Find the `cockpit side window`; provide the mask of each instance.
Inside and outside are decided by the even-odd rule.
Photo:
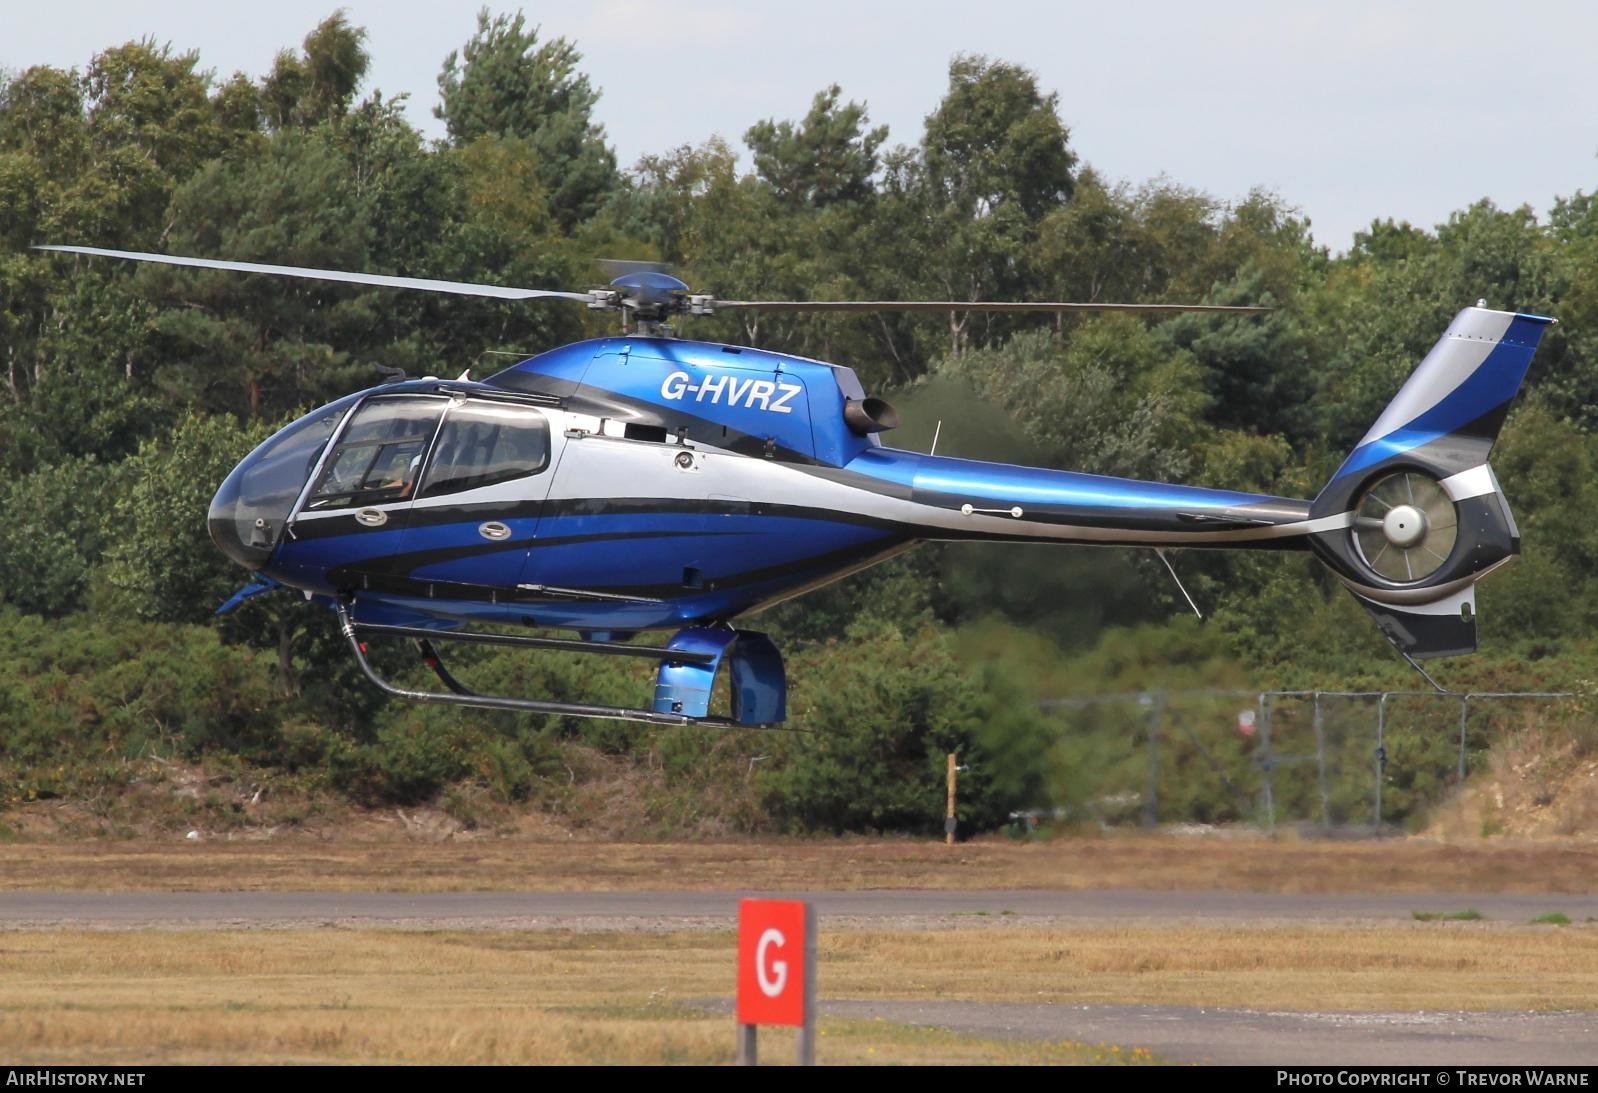
[[[537,474],[549,464],[550,442],[547,419],[535,409],[484,402],[470,402],[451,408],[442,427],[437,448],[418,496],[424,498],[458,493]]]
[[[312,493],[309,508],[331,508],[406,500],[412,493],[426,448],[436,428],[445,400],[437,398],[383,397],[370,399],[360,407],[339,439]]]

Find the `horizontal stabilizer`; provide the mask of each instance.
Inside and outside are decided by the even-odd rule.
[[[1477,646],[1477,633],[1475,611],[1475,587],[1473,583],[1456,595],[1430,604],[1398,606],[1377,602],[1355,592],[1355,597],[1370,613],[1384,636],[1401,652],[1414,659],[1453,656],[1474,652]]]

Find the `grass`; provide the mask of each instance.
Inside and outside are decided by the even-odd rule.
[[[1429,912],[1415,911],[1411,913],[1416,921],[1426,922],[1437,921],[1478,921],[1483,920],[1485,916],[1478,910],[1471,908],[1462,910],[1449,912]]]
[[[1531,920],[1532,924],[1563,926],[1569,926],[1572,920],[1562,912],[1551,912],[1536,917]]]
[[[729,931],[629,932],[324,930],[137,932],[37,931],[6,933],[0,951],[0,1055],[15,1064],[388,1062],[401,1063],[721,1063],[733,1056],[732,1019],[694,1007],[693,1002],[731,995],[734,939]],[[1434,931],[1399,927],[1305,927],[1260,933],[1244,927],[1023,929],[996,922],[992,927],[904,931],[825,931],[820,939],[819,983],[823,998],[1190,1004],[1265,1009],[1404,1010],[1589,1008],[1598,996],[1598,930],[1545,931],[1526,925],[1458,923]],[[880,1022],[822,1018],[817,1059],[830,1063],[1027,1063],[1152,1061],[1129,1048],[983,1038]],[[773,1062],[792,1058],[792,1034],[762,1029],[762,1057]]]
[[[218,840],[38,841],[0,844],[0,874],[7,889],[194,890],[481,890],[758,889],[777,890],[892,888],[1001,889],[1008,888],[1076,889],[1135,888],[1307,892],[1591,892],[1598,888],[1598,841],[1555,840],[1448,843],[1419,838],[1362,843],[1311,842],[1260,838],[1186,839],[1163,835],[1016,842],[996,837],[948,847],[939,842],[902,839],[776,840],[705,843],[614,843],[510,837],[421,842],[394,837],[323,841],[301,838],[227,842]]]
[[[0,1052],[9,1062],[98,1064],[371,1062],[433,1064],[712,1064],[732,1061],[733,1021],[681,1001],[730,994],[733,951],[731,934],[433,933],[320,930],[244,934],[9,934],[0,957]],[[875,1021],[823,1019],[819,1025],[818,1058],[829,1063],[1055,1064],[1153,1061],[1148,1055],[1113,1047],[986,1038]],[[767,1063],[793,1058],[793,1032],[763,1028],[760,1047]]]

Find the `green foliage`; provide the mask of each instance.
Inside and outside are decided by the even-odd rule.
[[[1058,95],[1042,95],[1034,74],[1022,67],[976,55],[959,55],[950,62],[948,94],[927,119],[923,146],[926,180],[939,200],[967,217],[1009,216],[1012,207],[1019,216],[1033,222],[1071,197],[1076,156],[1068,147],[1068,132],[1058,115]]]
[[[616,185],[615,156],[604,140],[603,128],[591,119],[600,94],[577,68],[582,56],[574,45],[559,37],[540,44],[537,27],[527,29],[523,14],[490,16],[487,8],[479,12],[477,33],[460,50],[449,53],[438,81],[441,103],[434,112],[445,121],[451,141],[460,146],[489,135],[525,139],[536,152],[539,176],[552,213],[568,231],[594,214]]]
[[[154,627],[79,616],[65,621],[48,621],[0,608],[0,723],[5,726],[0,761],[25,784],[33,768],[52,768],[77,759],[67,770],[80,774],[84,762],[95,756],[173,755],[195,758],[210,752],[229,752],[257,761],[273,761],[280,728],[271,706],[270,679],[260,654],[219,643],[216,633],[201,627]]]
[[[291,59],[280,54],[277,63],[286,69],[287,82],[294,85],[295,97],[291,112],[280,110],[278,126],[283,127],[290,119],[283,114],[288,113],[301,124],[307,126],[342,118],[348,111],[357,88],[369,67],[370,59],[363,46],[366,35],[364,28],[352,27],[344,11],[338,11],[320,24],[303,41],[303,58]]]
[[[1030,294],[1030,259],[1043,217],[1064,205],[1073,192],[1076,157],[1068,145],[1068,130],[1059,117],[1057,96],[1042,94],[1033,73],[1019,66],[974,55],[959,55],[950,62],[948,93],[928,118],[917,154],[899,156],[890,167],[890,193],[902,210],[900,245],[918,275],[912,283],[930,298],[957,300],[1024,298]],[[1009,324],[984,315],[979,330],[970,315],[949,315],[947,348],[956,357]]]
[[[160,267],[139,271],[145,292],[171,303],[155,320],[156,349],[164,363],[156,370],[156,381],[171,400],[213,411],[279,415],[301,400],[307,390],[320,394],[355,378],[340,372],[345,360],[330,343],[346,333],[356,337],[370,332],[364,294],[265,277],[250,278]],[[284,262],[322,268],[362,268],[369,260],[371,212],[340,149],[329,133],[288,131],[265,143],[261,156],[216,159],[194,174],[173,198],[174,249],[181,253],[212,254],[243,260]]]
[[[1417,921],[1427,922],[1432,921],[1480,921],[1486,917],[1473,907],[1458,911],[1444,912],[1428,912],[1418,911],[1412,912],[1412,917]]]
[[[0,597],[26,612],[51,617],[65,615],[82,608],[90,577],[117,526],[111,515],[124,491],[132,485],[127,463],[106,467],[90,456],[64,460],[11,480],[0,492]]]
[[[1140,323],[1120,316],[1084,322],[1065,343],[1044,331],[1018,334],[1004,344],[940,361],[938,371],[969,383],[981,400],[1009,409],[1029,439],[1041,448],[1050,464],[1094,473],[1136,477],[1179,478],[1192,469],[1187,453],[1203,430],[1196,416],[1203,403],[1192,358],[1183,353],[1162,352]]]
[[[865,201],[874,195],[874,179],[879,167],[877,150],[887,138],[887,127],[866,130],[867,113],[864,105],[852,102],[839,106],[842,90],[836,83],[815,96],[810,111],[801,122],[763,120],[748,130],[744,140],[753,152],[755,171],[784,202],[819,208],[846,202]]]
[[[943,814],[945,755],[953,751],[972,769],[962,782],[960,817],[978,828],[993,826],[1015,802],[999,795],[987,753],[978,739],[986,704],[978,685],[959,670],[946,636],[928,627],[907,634],[890,626],[861,626],[851,631],[843,647],[823,646],[794,657],[790,726],[809,734],[785,740],[781,764],[763,777],[767,809],[776,822],[800,831],[937,831]],[[1008,789],[1021,789],[1025,779],[1006,771]],[[1000,740],[1016,735],[1011,725],[994,730]]]
[[[205,526],[211,497],[230,469],[271,431],[261,425],[244,433],[229,418],[192,416],[178,423],[166,444],[148,442],[122,468],[127,485],[109,511],[103,578],[107,587],[107,608],[143,619],[203,622],[240,582],[238,570],[211,545]]]

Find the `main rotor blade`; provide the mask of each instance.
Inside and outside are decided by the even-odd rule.
[[[715,300],[709,304],[714,309],[759,309],[775,311],[893,311],[947,312],[952,311],[1027,312],[1083,312],[1260,314],[1274,310],[1268,307],[1189,304],[1135,304],[1113,303],[964,301],[749,301]]]
[[[198,268],[301,278],[515,300],[546,298],[568,299],[585,303],[593,302],[595,297],[588,293],[516,288],[470,283],[265,264],[207,259],[66,245],[37,245],[31,249],[109,257],[145,262]]]

